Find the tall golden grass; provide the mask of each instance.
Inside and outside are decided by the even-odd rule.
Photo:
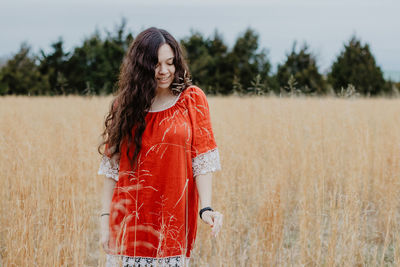
[[[216,239],[212,239],[209,227],[200,224],[195,248],[191,262],[193,266],[400,266],[400,100],[376,99],[327,99],[227,98],[209,97],[213,126],[220,152],[223,170],[214,175],[213,205],[224,214],[224,228]],[[104,117],[112,98],[52,97],[0,97],[0,230],[0,253],[2,266],[104,266],[105,255],[98,244],[100,201],[103,177],[96,174],[100,159],[96,151]]]

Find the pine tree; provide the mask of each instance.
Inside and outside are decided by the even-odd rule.
[[[269,74],[271,67],[271,65],[267,57],[267,51],[264,49],[259,50],[259,43],[258,45],[259,36],[253,29],[249,28],[242,34],[244,35],[238,37],[232,51],[228,54],[227,63],[233,69],[227,71],[232,73],[230,76],[230,83],[233,84],[233,78],[235,75],[245,89],[253,87],[252,83],[257,77],[259,74],[261,80],[265,81],[265,86],[262,87],[267,89],[269,80]]]
[[[209,48],[207,44],[207,41],[201,33],[195,31],[191,31],[191,35],[181,40],[181,44],[184,48],[192,78],[193,83],[201,87],[206,88],[211,85],[209,68],[211,64],[212,58],[209,52]]]
[[[68,82],[65,76],[66,60],[67,62],[69,53],[65,52],[63,46],[63,41],[61,37],[59,40],[51,45],[53,51],[46,55],[42,49],[40,61],[39,70],[42,76],[47,78],[50,86],[50,90],[46,93],[55,94],[67,94]]]
[[[343,88],[347,88],[349,83],[350,84],[354,85],[356,91],[364,95],[376,95],[383,92],[385,83],[381,69],[376,64],[374,57],[371,52],[368,44],[362,45],[360,40],[359,40],[354,36],[352,36],[348,44],[344,45],[344,49],[337,58],[331,67],[331,71],[328,76],[329,81],[333,87],[337,94]]]
[[[22,43],[19,51],[9,60],[6,63],[1,69],[0,74],[0,95],[15,94],[19,95],[21,94],[38,95],[45,94],[49,89],[49,85],[46,78],[41,75],[36,64],[38,58],[34,55],[31,55],[31,47],[26,43]]]
[[[281,65],[278,65],[278,70],[276,76],[280,87],[283,88],[287,85],[290,77],[292,76],[296,81],[296,85],[299,90],[303,93],[309,93],[324,94],[326,91],[326,87],[323,79],[321,74],[319,73],[317,65],[315,56],[309,51],[309,46],[305,43],[297,53],[296,48],[297,43],[293,42],[292,51],[288,54],[285,63]]]
[[[132,34],[124,34],[126,23],[124,19],[119,27],[117,25],[116,34],[108,33],[106,38],[103,40],[99,32],[95,31],[89,38],[86,38],[81,46],[74,49],[72,54],[66,65],[65,75],[68,81],[70,91],[75,93],[88,94],[108,94],[113,92],[116,88],[116,83],[118,78],[119,68],[126,50],[129,44],[133,39]]]

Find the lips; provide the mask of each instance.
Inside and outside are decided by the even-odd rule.
[[[169,81],[171,77],[172,76],[168,76],[168,77],[157,78],[160,83],[165,83],[169,82]]]

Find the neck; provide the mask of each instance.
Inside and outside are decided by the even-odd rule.
[[[156,97],[162,97],[166,96],[171,95],[171,92],[169,88],[164,88],[166,89],[161,88],[157,88],[156,91]]]

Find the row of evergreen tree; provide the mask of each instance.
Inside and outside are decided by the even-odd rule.
[[[307,44],[299,48],[294,43],[283,64],[278,64],[276,73],[272,75],[271,66],[266,50],[259,47],[259,35],[249,27],[236,41],[231,49],[226,45],[220,33],[216,30],[213,36],[207,38],[197,31],[180,41],[185,50],[192,76],[193,83],[203,88],[207,93],[225,95],[234,93],[242,95],[249,94],[298,94],[317,95],[334,94],[343,96],[356,94],[368,96],[385,95],[399,95],[400,84],[384,80],[382,71],[375,61],[368,44],[363,44],[354,35],[347,43],[332,65],[329,73],[325,76],[319,72],[315,55],[311,53]],[[126,22],[124,18],[120,25],[112,32],[107,31],[104,38],[98,31],[86,38],[81,46],[75,47],[70,53],[64,50],[62,38],[51,45],[51,52],[45,53],[42,49],[38,55],[33,54],[29,45],[24,42],[16,54],[0,67],[0,95],[16,94],[41,95],[79,94],[83,95],[102,94],[110,94],[115,90],[120,64],[127,48],[134,38],[133,34],[126,31]]]

